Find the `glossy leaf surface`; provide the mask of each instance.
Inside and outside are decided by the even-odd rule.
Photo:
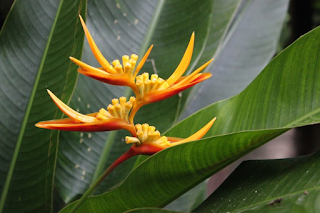
[[[217,121],[208,133],[206,139],[177,146],[167,149],[156,154],[146,160],[133,170],[123,183],[116,188],[100,196],[93,197],[86,200],[78,212],[86,212],[91,211],[100,212],[109,211],[118,212],[130,209],[152,206],[162,207],[175,198],[232,162],[275,137],[293,127],[320,122],[320,78],[318,62],[320,57],[320,50],[314,47],[320,46],[320,28],[317,28],[299,39],[276,57],[271,62],[245,90],[235,97],[213,104],[184,120],[165,134],[171,136],[186,137],[209,121],[213,117],[217,117]],[[61,212],[67,212],[71,205]]]
[[[50,212],[52,207],[53,182],[56,158],[58,132],[36,128],[34,123],[55,118],[60,118],[62,114],[48,96],[46,89],[50,89],[66,103],[70,97],[77,77],[76,67],[69,61],[68,56],[73,55],[81,56],[83,40],[83,35],[78,17],[80,13],[84,14],[86,2],[81,0],[73,1],[33,1],[33,3],[21,0],[16,0],[1,31],[0,38],[0,115],[1,119],[0,142],[0,189],[1,195],[0,212]]]
[[[317,212],[319,208],[318,198],[320,193],[319,189],[320,187],[319,176],[320,152],[314,153],[316,154],[290,159],[272,160],[250,161],[243,162],[221,186],[201,205],[192,212],[279,212],[283,213],[296,212]]]

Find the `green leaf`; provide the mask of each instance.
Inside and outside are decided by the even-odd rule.
[[[131,172],[121,185],[114,189],[101,195],[88,198],[80,207],[76,212],[122,212],[131,209],[146,207],[162,207],[211,175],[245,154],[254,149],[258,143],[263,143],[286,131],[280,130],[269,131],[262,131],[244,132],[205,139],[192,143],[188,143],[166,149],[150,157]],[[72,206],[72,203],[65,208],[60,212],[68,212]]]
[[[315,154],[296,158],[276,160],[270,160],[248,161],[242,163],[220,187],[202,204],[192,212],[279,212],[283,213],[296,212],[318,212],[319,209],[318,198],[320,194],[320,184],[319,180],[320,174],[319,170],[320,162],[320,151]]]
[[[156,208],[140,208],[136,209],[127,211],[124,212],[126,213],[184,213],[182,212],[174,211],[162,209]]]
[[[185,137],[196,131],[213,117],[217,115],[217,121],[207,134],[207,138],[196,142],[192,142],[166,149],[150,157],[134,169],[124,181],[116,188],[102,195],[89,198],[82,205],[78,212],[103,212],[107,211],[118,212],[130,209],[144,207],[162,207],[189,189],[237,159],[293,127],[311,124],[320,123],[320,82],[319,62],[320,54],[320,48],[314,48],[320,46],[320,27],[303,36],[272,60],[269,64],[260,74],[245,90],[235,97],[213,104],[184,120],[165,134],[172,136]],[[67,212],[73,205],[70,205],[61,212]]]
[[[166,78],[170,76],[180,61],[186,48],[192,31],[196,31],[196,45],[189,71],[194,70],[197,63],[203,55],[203,50],[209,39],[209,34],[216,36],[209,41],[216,42],[213,53],[220,42],[238,4],[238,0],[232,0],[224,1],[220,0],[193,1],[129,1],[97,1],[89,1],[88,8],[88,28],[105,57],[110,61],[119,58],[125,54],[138,53],[142,57],[149,45],[155,44],[151,54],[141,73],[147,71],[154,72],[152,65],[153,61],[157,71],[161,77]],[[61,138],[62,142],[59,148],[56,186],[63,200],[67,203],[73,201],[86,191],[93,182],[110,164],[131,146],[124,144],[124,137],[129,133],[119,131],[108,133],[79,133],[61,132]],[[128,90],[114,86],[106,85],[84,76],[80,76],[75,92],[70,104],[71,108],[78,109],[82,114],[97,111],[102,107],[106,108],[113,98],[117,98],[123,95],[129,95]],[[168,129],[175,120],[182,106],[177,106],[181,99],[177,96],[161,102],[144,107],[140,110],[135,119],[136,123],[149,123],[156,126],[160,131]],[[95,194],[101,193],[121,182],[131,170],[134,163],[134,158],[118,168],[101,184]],[[85,41],[83,61],[99,67]],[[190,16],[195,17],[189,22]],[[193,10],[197,4],[198,10]],[[183,13],[177,12],[183,10]],[[221,19],[217,18],[218,14]]]
[[[156,208],[140,208],[136,209],[127,211],[124,212],[126,213],[182,213],[184,212],[168,210]]]
[[[77,76],[76,67],[69,62],[68,55],[75,55],[80,58],[83,41],[83,35],[78,18],[78,13],[84,13],[86,2],[82,0],[72,1],[33,1],[32,5],[29,1],[16,0],[0,33],[0,115],[1,119],[0,142],[0,193],[0,212],[50,212],[52,207],[53,180],[56,158],[58,132],[35,128],[35,123],[44,120],[60,118],[61,114],[46,92],[47,87],[65,102],[70,98]]]
[[[255,1],[247,0],[242,2],[242,5],[220,49],[216,52],[213,64],[209,69],[213,76],[209,79],[203,82],[195,94],[191,96],[192,102],[188,105],[185,113],[185,117],[206,106],[220,100],[228,98],[237,94],[250,84],[253,80],[274,56],[286,13],[289,4],[288,0],[275,1],[270,0],[260,1]]]

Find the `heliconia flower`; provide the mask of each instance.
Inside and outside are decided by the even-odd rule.
[[[211,73],[200,73],[203,69],[211,63],[213,59],[209,61],[187,76],[182,76],[188,68],[192,57],[195,35],[192,33],[188,46],[181,61],[176,69],[170,77],[166,80],[161,78],[156,74],[152,74],[150,79],[147,72],[137,76],[138,73],[147,59],[153,46],[152,44],[141,60],[138,66],[135,68],[138,59],[138,55],[132,54],[130,58],[127,54],[122,57],[122,66],[119,60],[114,60],[111,65],[104,57],[96,45],[83,20],[80,15],[80,18],[84,31],[90,47],[95,57],[102,67],[100,68],[96,68],[85,63],[77,59],[70,57],[73,62],[79,66],[78,72],[85,75],[106,83],[114,85],[127,86],[133,90],[137,99],[137,102],[132,111],[130,118],[130,122],[133,123],[133,118],[137,111],[144,105],[165,99],[177,94],[182,91],[211,77]]]
[[[211,77],[213,75],[210,73],[199,73],[211,63],[213,59],[210,60],[189,75],[181,77],[187,69],[190,63],[193,51],[194,43],[194,39],[195,35],[192,33],[188,46],[180,63],[176,69],[170,77],[166,80],[161,78],[156,74],[152,74],[149,80],[149,73],[144,73],[136,77],[136,85],[139,92],[139,96],[137,96],[137,102],[133,108],[130,117],[130,121],[133,122],[133,118],[137,111],[144,105],[155,102],[163,100],[177,94],[182,91]]]
[[[135,125],[137,136],[135,137],[126,136],[125,140],[127,144],[134,144],[131,148],[133,153],[136,155],[140,154],[145,155],[151,155],[157,152],[170,147],[185,143],[192,141],[201,139],[208,131],[216,120],[216,118],[214,118],[201,129],[189,137],[184,139],[172,137],[161,136],[160,131],[156,130],[154,126],[150,126],[147,124],[139,124]]]
[[[114,85],[127,86],[131,88],[135,92],[136,96],[139,96],[137,88],[135,84],[135,78],[140,70],[143,66],[149,55],[153,46],[151,46],[141,60],[137,67],[135,68],[138,59],[138,55],[132,54],[130,58],[127,54],[122,57],[122,66],[119,60],[114,60],[111,65],[104,57],[96,45],[85,24],[81,16],[80,15],[80,19],[87,39],[90,47],[95,57],[99,63],[103,67],[99,68],[96,68],[70,56],[70,60],[79,66],[78,72],[85,75],[106,83]]]
[[[110,104],[106,110],[102,108],[98,112],[90,114],[85,115],[78,112],[72,109],[64,103],[58,98],[49,90],[47,90],[50,96],[59,109],[66,114],[69,118],[60,119],[47,121],[43,121],[36,124],[37,127],[42,128],[59,130],[74,131],[87,131],[91,132],[104,131],[108,131],[121,129],[125,129],[129,131],[133,136],[136,136],[136,132],[133,124],[130,124],[128,118],[129,113],[136,100],[134,97],[130,97],[129,102],[125,97],[121,97],[118,99],[112,99],[112,105]]]

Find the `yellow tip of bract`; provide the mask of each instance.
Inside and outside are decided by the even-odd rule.
[[[80,20],[84,31],[90,47],[95,57],[101,66],[105,69],[109,69],[110,65],[109,63],[104,57],[98,48],[93,39],[90,33],[87,28],[85,23],[80,14],[79,16]]]
[[[54,102],[58,107],[61,111],[69,117],[73,119],[78,122],[95,122],[97,119],[94,117],[87,116],[80,113],[79,113],[71,108],[65,104],[58,98],[48,89],[47,90],[47,91]]]
[[[136,77],[140,70],[143,66],[149,55],[153,47],[153,45],[151,45],[145,54],[142,58],[137,67],[133,75],[134,79]]]
[[[188,142],[201,139],[209,130],[212,126],[216,119],[216,117],[214,118],[202,128],[198,131],[189,137],[180,141],[172,143],[170,144],[173,146]]]
[[[166,82],[170,85],[174,84],[184,73],[188,67],[190,63],[192,56],[194,45],[195,33],[193,32],[190,39],[189,43],[182,59],[178,66],[171,76],[168,78]]]

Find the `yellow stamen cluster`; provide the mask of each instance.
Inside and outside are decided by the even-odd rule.
[[[130,59],[128,55],[124,55],[122,58],[122,66],[119,60],[115,60],[111,63],[113,64],[109,66],[108,72],[112,74],[128,74],[129,76],[133,76],[134,72],[133,72],[135,68],[138,57],[136,54],[132,54]]]
[[[154,126],[149,126],[149,125],[145,123],[146,124],[136,124],[135,126],[138,138],[126,136],[126,138],[125,139],[127,144],[133,143],[134,145],[138,146],[142,144],[143,143],[153,143],[161,145],[170,145],[170,143],[165,136],[160,137],[161,133],[157,130],[156,130]]]
[[[121,98],[117,99],[116,98],[112,100],[112,104],[109,104],[109,105],[106,111],[104,108],[100,109],[98,114],[96,116],[97,119],[104,120],[110,118],[121,118],[127,120],[125,121],[129,121],[128,116],[129,118],[129,113],[136,101],[135,97],[130,97],[128,103],[126,97],[119,97]]]
[[[157,74],[153,74],[151,75],[151,79],[149,79],[149,73],[143,73],[142,75],[138,75],[136,78],[136,85],[138,89],[141,96],[142,97],[148,92],[153,90],[164,89],[168,88],[169,86],[169,85],[166,81],[159,77],[158,76]]]

